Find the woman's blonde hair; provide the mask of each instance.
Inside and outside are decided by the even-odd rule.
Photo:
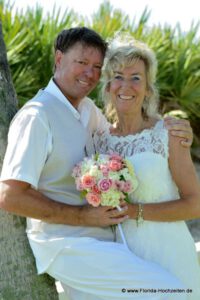
[[[126,34],[125,35],[117,34],[117,36],[109,43],[109,47],[104,61],[104,65],[102,71],[102,88],[101,92],[102,94],[102,98],[105,104],[105,111],[106,115],[110,120],[115,121],[117,120],[116,112],[112,104],[108,90],[109,84],[113,80],[114,76],[114,71],[127,67],[132,65],[139,60],[143,61],[145,65],[148,96],[144,100],[142,109],[143,117],[147,118],[151,116],[156,116],[158,113],[158,94],[157,89],[155,85],[157,68],[157,61],[154,52],[145,44],[140,41],[136,40],[131,36]]]

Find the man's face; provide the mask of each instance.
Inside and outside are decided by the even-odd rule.
[[[77,43],[72,47],[65,53],[63,53],[59,50],[56,51],[55,60],[55,64],[56,68],[54,78],[57,84],[63,93],[67,98],[75,107],[79,104],[80,100],[90,93],[94,89],[97,84],[101,74],[101,70],[103,62],[103,56],[101,52],[97,49],[91,46],[91,47],[84,46],[80,43]]]

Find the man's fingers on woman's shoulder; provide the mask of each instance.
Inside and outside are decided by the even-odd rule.
[[[188,128],[192,131],[192,129],[189,121],[185,119],[178,119],[170,117],[166,117],[164,118],[165,126],[168,126],[170,130],[171,128],[174,129],[179,129],[180,126]]]
[[[187,139],[185,139],[181,141],[181,145],[185,147],[191,147],[192,143],[192,140],[188,139],[190,140]]]

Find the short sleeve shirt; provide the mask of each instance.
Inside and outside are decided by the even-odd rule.
[[[43,167],[52,149],[52,134],[48,124],[48,121],[45,113],[35,107],[25,105],[15,116],[11,124],[8,136],[8,144],[1,175],[1,181],[11,179],[23,181],[31,184],[35,188],[37,189],[40,176]],[[62,93],[52,79],[51,79],[45,90],[49,93],[57,97],[58,100],[63,102],[77,119],[82,123],[84,127],[87,127],[90,120],[90,125],[94,128],[104,128],[108,126],[108,123],[100,111],[89,98],[84,98],[81,102],[77,110],[75,109]],[[94,120],[95,121],[91,122],[91,117],[93,116]]]

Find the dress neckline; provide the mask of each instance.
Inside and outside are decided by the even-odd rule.
[[[163,120],[162,119],[158,119],[151,127],[143,129],[143,130],[139,132],[126,135],[125,136],[121,135],[122,136],[111,134],[110,132],[110,128],[111,127],[107,128],[107,134],[114,139],[127,139],[140,136],[141,134],[141,136],[157,128],[157,126],[162,122],[163,124]]]

